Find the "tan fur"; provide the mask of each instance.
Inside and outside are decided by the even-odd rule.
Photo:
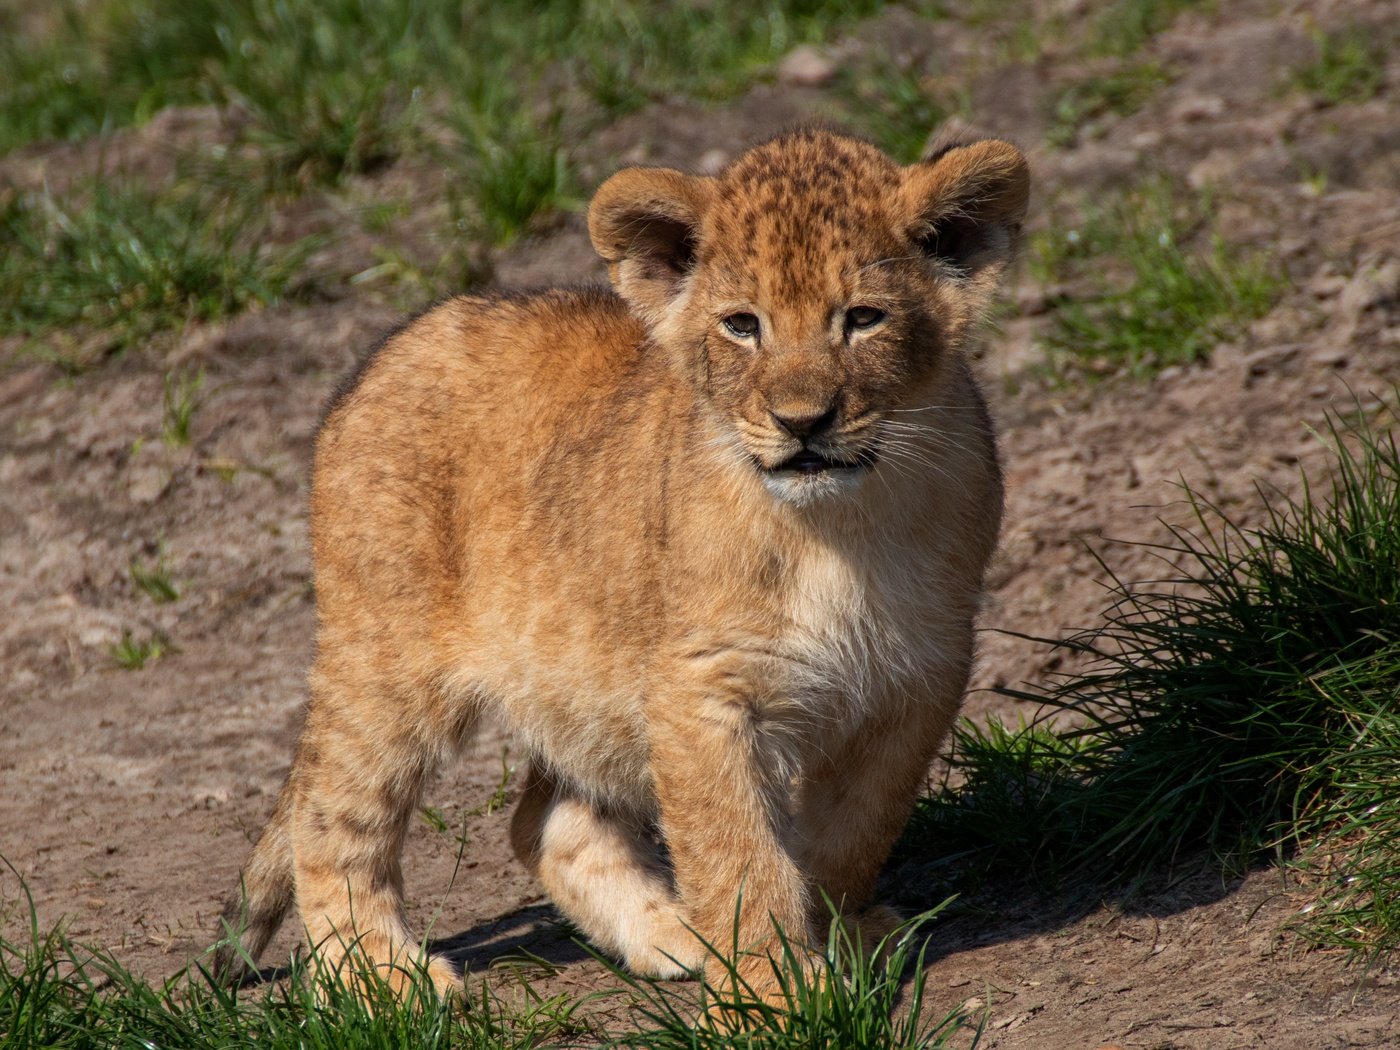
[[[331,409],[317,443],[311,514],[319,629],[306,722],[286,789],[244,873],[243,896],[227,913],[253,955],[265,945],[292,899],[322,959],[339,960],[349,942],[386,973],[419,950],[402,916],[401,845],[426,780],[491,715],[524,739],[533,757],[512,831],[516,850],[570,918],[639,973],[674,975],[705,961],[688,925],[716,945],[730,945],[741,887],[740,948],[760,950],[743,965],[762,982],[775,920],[798,938],[815,935],[827,893],[857,922],[967,683],[982,575],[997,538],[1002,492],[989,423],[963,354],[1009,255],[1027,203],[1023,156],[1004,142],[978,141],[903,169],[865,142],[804,130],[749,151],[715,179],[641,167],[618,172],[596,194],[589,229],[618,289],[450,299],[386,341]],[[850,469],[775,470],[805,446],[780,424],[826,416],[805,447]],[[444,990],[459,981],[448,962],[434,957],[431,973]],[[884,312],[867,330],[847,323],[853,306]],[[725,326],[736,313],[758,318],[752,339]],[[874,908],[866,925],[885,933],[891,916]]]

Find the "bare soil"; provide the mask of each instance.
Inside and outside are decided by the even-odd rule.
[[[320,408],[340,373],[398,317],[388,306],[354,299],[243,315],[72,379],[18,357],[0,369],[0,851],[26,883],[44,927],[57,922],[154,979],[176,971],[206,944],[217,912],[285,774],[299,721],[314,624],[306,527],[307,466]],[[1010,497],[970,714],[1016,713],[987,686],[1036,680],[1057,668],[1055,653],[999,631],[1047,635],[1094,623],[1106,592],[1095,550],[1128,579],[1151,574],[1147,552],[1107,541],[1161,538],[1160,519],[1181,520],[1179,478],[1247,521],[1260,510],[1256,484],[1297,492],[1298,467],[1325,461],[1314,434],[1326,411],[1393,398],[1400,363],[1400,49],[1391,49],[1383,91],[1368,102],[1324,107],[1281,87],[1287,67],[1310,55],[1312,27],[1395,22],[1388,1],[1244,2],[1184,15],[1147,50],[1182,73],[1135,115],[1104,121],[1097,136],[1060,152],[1044,147],[1046,93],[1085,68],[1052,45],[1033,62],[999,62],[979,30],[949,22],[929,26],[897,12],[873,21],[833,50],[839,65],[881,47],[898,54],[932,48],[970,89],[975,125],[1029,147],[1042,205],[1064,194],[1156,171],[1217,188],[1227,235],[1271,254],[1291,279],[1278,305],[1208,363],[1148,380],[1059,385],[1045,380],[1034,340],[1044,323],[1045,291],[1023,272],[1008,291],[1016,310],[991,336],[981,366],[1000,424]],[[936,928],[928,974],[933,1008],[941,1012],[974,999],[991,1006],[986,1048],[1303,1048],[1400,1046],[1396,969],[1350,967],[1340,953],[1307,948],[1284,929],[1307,895],[1285,871],[1266,869],[1235,879],[1204,875],[1127,905],[1013,896]],[[507,810],[488,811],[510,741],[495,737],[444,774],[427,798],[451,830],[415,825],[407,853],[413,916],[479,973],[526,950],[550,965],[528,964],[548,991],[588,992],[617,983],[572,941],[506,844]],[[601,175],[620,160],[707,165],[829,104],[829,91],[774,80],[721,108],[672,101],[629,118],[584,147],[590,172]],[[576,215],[498,257],[497,279],[510,285],[603,279]],[[188,448],[161,442],[163,372],[175,363],[205,368],[208,380]],[[164,549],[181,598],[158,606],[132,585],[127,565]],[[138,671],[117,669],[108,650],[124,633],[165,635],[178,649]],[[27,181],[50,166],[56,179],[74,161],[71,145],[0,162],[0,179]],[[113,134],[111,148],[152,169],[166,144],[148,129]],[[211,124],[197,113],[168,125],[186,137]],[[285,959],[296,938],[287,930],[268,956]]]

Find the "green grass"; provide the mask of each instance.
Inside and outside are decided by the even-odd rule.
[[[163,380],[163,417],[162,436],[165,443],[171,446],[185,446],[191,442],[191,426],[194,414],[202,403],[201,393],[205,378],[203,370],[191,373],[168,373]]]
[[[216,320],[252,306],[269,304],[284,296],[306,252],[306,246],[279,247],[260,244],[265,220],[247,205],[218,198],[189,183],[160,190],[100,180],[62,197],[43,192],[13,193],[0,200],[0,333],[42,338],[39,351],[75,370],[161,331],[191,322]]]
[[[475,105],[457,105],[451,109],[449,119],[458,135],[458,150],[453,168],[456,177],[448,184],[449,202],[458,226],[496,245],[507,244],[529,231],[539,218],[578,204],[583,196],[561,135],[561,113],[554,110],[533,119],[519,100],[506,97]]]
[[[762,1000],[735,964],[736,944],[725,950],[707,943],[709,953],[723,962],[718,982],[701,981],[697,1003],[694,995],[615,973],[637,996],[634,1012],[639,1031],[621,1036],[616,1045],[656,1050],[790,1050],[798,1046],[815,1050],[933,1050],[955,1046],[972,1048],[978,1044],[986,1018],[972,1019],[955,1009],[936,1020],[925,1020],[925,941],[920,929],[946,906],[946,902],[887,936],[869,956],[838,921],[831,924],[825,950],[816,958],[808,958],[778,929],[782,959],[769,961],[779,990],[776,1003]],[[914,974],[906,989],[904,974]]]
[[[127,670],[140,670],[149,663],[159,659],[173,650],[167,641],[158,634],[154,634],[142,639],[135,637],[131,631],[125,630],[120,641],[109,646],[109,654],[118,667]]]
[[[1056,148],[1070,148],[1086,137],[1095,137],[1100,131],[1105,118],[1127,116],[1137,111],[1162,87],[1171,82],[1174,74],[1158,62],[1146,61],[1127,65],[1117,71],[1076,81],[1053,93],[1047,100],[1046,107],[1048,120],[1047,141]]]
[[[1384,81],[1386,49],[1395,43],[1395,33],[1389,43],[1380,31],[1373,27],[1350,26],[1333,32],[1314,34],[1316,53],[1312,61],[1294,70],[1289,79],[1291,85],[1328,104],[1367,101],[1378,93]]]
[[[838,86],[841,98],[840,117],[902,163],[911,163],[920,157],[930,136],[952,115],[967,112],[968,98],[956,94],[944,85],[926,62],[905,69],[888,59],[878,59],[845,72]]]
[[[836,923],[820,957],[799,965],[797,950],[783,937],[784,957],[773,966],[784,1000],[776,1005],[759,1001],[730,965],[723,992],[706,986],[657,984],[614,971],[620,986],[581,998],[543,995],[530,986],[526,970],[516,969],[517,986],[469,975],[466,1003],[440,1000],[419,965],[407,966],[408,992],[397,1000],[379,972],[348,963],[322,971],[297,958],[280,980],[238,992],[217,987],[197,963],[167,980],[150,985],[132,973],[111,953],[74,944],[60,928],[44,932],[29,904],[27,931],[16,941],[0,935],[0,1045],[75,1050],[92,1047],[160,1047],[173,1050],[382,1048],[394,1047],[523,1050],[537,1047],[614,1045],[653,1048],[779,1048],[917,1050],[975,1046],[986,1018],[969,1018],[956,1011],[934,1021],[924,1020],[923,938],[919,932],[938,909],[906,925],[880,946],[879,959],[867,957]],[[629,997],[634,1030],[607,1033],[588,1014],[589,999]],[[697,1022],[708,1008],[717,1006],[708,1025]]]
[[[580,84],[604,111],[615,116],[676,93],[706,100],[722,100],[738,93],[785,53],[801,43],[817,43],[839,28],[880,9],[882,0],[780,0],[760,5],[735,0],[658,4],[651,0],[555,0],[550,10],[568,9],[570,45],[560,57],[574,70]]]
[[[1094,21],[1088,48],[1095,54],[1126,56],[1137,52],[1156,35],[1170,26],[1177,16],[1185,10],[1205,6],[1204,0],[1112,0],[1098,14]]]
[[[139,559],[133,558],[129,563],[129,574],[134,586],[158,605],[179,600],[180,590],[173,583],[163,549],[153,564],[147,565]]]
[[[542,997],[526,986],[509,1002],[479,985],[465,1008],[438,999],[424,976],[416,973],[404,1002],[397,1001],[379,974],[346,970],[311,973],[304,962],[294,961],[287,978],[241,994],[219,988],[194,969],[157,984],[147,984],[124,967],[111,953],[75,945],[59,930],[43,933],[31,913],[29,936],[21,942],[0,938],[0,1046],[55,1050],[85,1050],[92,1047],[159,1047],[171,1050],[253,1050],[383,1050],[394,1046],[424,1050],[517,1050],[572,1043],[585,1028],[573,1017],[578,1003],[563,997]]]
[[[432,294],[478,281],[489,271],[480,246],[508,244],[584,197],[571,150],[604,124],[629,110],[676,93],[709,100],[730,97],[767,72],[795,44],[819,41],[882,5],[876,0],[776,0],[759,7],[733,0],[662,4],[649,0],[538,0],[527,13],[485,0],[130,0],[55,0],[39,15],[0,14],[0,153],[38,142],[75,139],[142,123],[167,105],[211,105],[219,111],[222,142],[193,144],[183,163],[179,193],[108,186],[71,200],[23,194],[0,200],[0,331],[45,337],[37,349],[67,369],[76,369],[186,321],[207,321],[283,295],[290,271],[280,266],[280,252],[256,250],[261,227],[295,209],[296,196],[373,193],[373,176],[405,159],[444,174],[438,188],[413,200],[418,213],[443,213],[442,260],[432,266],[391,244],[381,246],[374,266],[341,276]],[[225,197],[240,202],[241,218],[223,221]],[[40,266],[47,283],[17,293]]]
[[[1088,664],[1048,687],[1004,692],[1070,717],[1071,729],[962,726],[955,741],[957,776],[920,807],[902,848],[939,849],[954,867],[981,877],[997,874],[1083,875],[1104,882],[1139,879],[1205,853],[1237,866],[1276,856],[1294,856],[1316,900],[1297,920],[1306,936],[1370,957],[1400,948],[1400,543],[1400,463],[1391,415],[1345,425],[1334,420],[1324,437],[1333,452],[1329,499],[1304,482],[1297,499],[1266,491],[1263,524],[1245,529],[1188,489],[1197,526],[1169,530],[1160,579],[1135,585],[1116,580],[1102,624],[1057,643]]]
[[[1083,222],[1073,227],[1055,226],[1031,239],[1032,272],[1048,285],[1073,289],[1058,295],[1045,339],[1053,368],[1063,377],[1093,377],[1123,373],[1147,379],[1164,368],[1206,360],[1217,343],[1239,336],[1249,322],[1266,313],[1283,289],[1283,280],[1262,256],[1231,245],[1214,230],[1214,212],[1209,198],[1188,197],[1161,181],[1147,181],[1104,204],[1088,206]]]
[[[163,104],[213,102],[249,121],[248,135],[271,153],[282,171],[313,182],[373,170],[427,143],[435,112],[481,83],[535,89],[529,102],[546,104],[563,87],[579,87],[604,114],[616,115],[671,93],[718,99],[734,94],[794,45],[822,39],[837,27],[879,9],[878,0],[781,0],[757,8],[737,0],[668,4],[631,0],[542,0],[523,13],[481,0],[254,0],[232,5],[212,0],[58,0],[49,33],[33,41],[12,34],[0,51],[0,71],[16,88],[0,100],[0,151],[43,138],[79,138],[106,127],[139,123]],[[552,65],[553,81],[547,88],[534,83]],[[533,123],[532,104],[518,114]]]

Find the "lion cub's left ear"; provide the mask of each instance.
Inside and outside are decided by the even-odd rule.
[[[650,327],[656,326],[694,266],[700,223],[712,200],[714,179],[688,175],[672,169],[636,167],[621,170],[604,182],[594,196],[589,209],[589,232],[594,248],[608,264],[612,284]]]
[[[902,192],[911,237],[925,255],[948,265],[954,273],[973,286],[971,290],[989,295],[1013,254],[1029,199],[1029,170],[1024,154],[1012,144],[996,139],[945,147],[928,158],[905,168]]]

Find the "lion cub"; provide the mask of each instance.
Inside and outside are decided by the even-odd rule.
[[[395,981],[419,948],[403,917],[401,855],[406,830],[428,779],[491,716],[527,745],[531,761],[511,830],[516,851],[565,915],[639,974],[675,976],[706,964],[696,932],[717,946],[732,944],[739,891],[741,970],[765,988],[775,921],[798,939],[814,936],[828,895],[854,923],[887,929],[882,909],[863,909],[966,688],[983,572],[997,539],[1002,495],[993,434],[963,351],[1009,257],[1027,204],[1028,170],[1021,152],[1000,140],[952,146],[906,168],[857,138],[805,129],[747,151],[715,178],[640,166],[618,172],[599,189],[588,214],[592,243],[608,263],[614,288],[452,298],[390,337],[335,397],[316,445],[311,520],[319,630],[306,719],[291,771],[225,918],[255,958],[294,902],[323,963],[353,949]],[[461,984],[448,959],[430,957],[430,976],[443,991]]]

